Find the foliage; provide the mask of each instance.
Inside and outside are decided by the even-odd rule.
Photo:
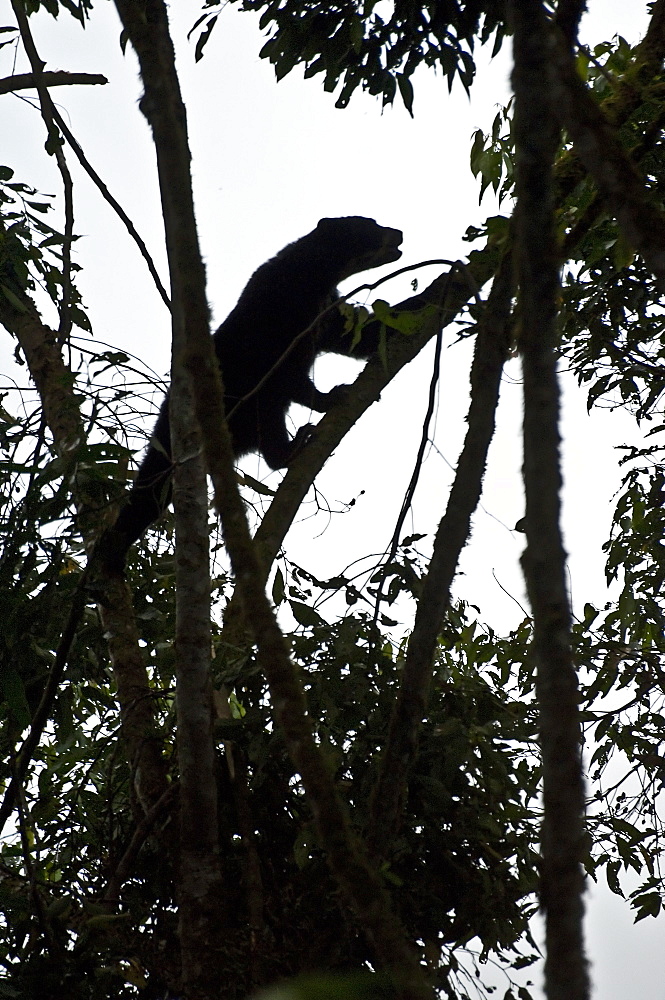
[[[324,89],[330,93],[342,84],[335,106],[345,108],[358,86],[372,95],[380,95],[384,105],[392,104],[398,92],[407,110],[412,113],[414,93],[411,77],[420,64],[442,72],[451,88],[456,75],[468,92],[475,74],[473,51],[476,42],[485,43],[494,37],[494,54],[499,50],[505,31],[502,5],[489,0],[472,0],[463,4],[433,0],[418,4],[402,0],[386,5],[374,2],[350,0],[336,4],[274,0],[236,0],[242,10],[261,12],[260,28],[270,28],[271,35],[259,54],[272,62],[278,81],[300,64],[305,65],[305,78],[324,73]],[[223,6],[215,0],[206,0],[204,7],[213,9],[202,16],[194,27],[200,29],[196,49],[197,59],[201,56]]]
[[[62,282],[62,247],[64,236],[48,224],[44,217],[51,206],[50,196],[41,195],[30,185],[12,180],[13,170],[0,165],[0,273],[2,280],[0,291],[14,307],[21,311],[26,308],[20,293],[41,287],[54,304],[58,303]],[[80,296],[74,286],[72,298],[72,316],[74,323],[85,331],[90,332],[90,324],[81,306]],[[78,265],[72,264],[73,271],[79,270]]]

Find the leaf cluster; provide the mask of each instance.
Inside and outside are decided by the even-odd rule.
[[[12,179],[14,170],[0,165],[0,292],[12,307],[24,314],[30,306],[25,294],[26,290],[34,291],[38,287],[44,290],[56,308],[62,296],[63,245],[65,237],[45,221],[44,216],[51,207],[50,196],[41,195],[30,185]],[[81,303],[81,296],[73,284],[70,293],[72,320],[80,329],[90,333],[90,323]],[[73,273],[80,269],[79,264],[71,263]]]
[[[261,12],[260,27],[269,29],[270,36],[259,54],[272,62],[278,81],[298,65],[305,66],[305,78],[323,73],[325,91],[331,92],[340,87],[335,107],[345,108],[357,87],[381,98],[383,105],[392,104],[398,92],[408,112],[412,112],[414,94],[410,77],[420,65],[441,71],[451,88],[456,76],[468,92],[475,74],[473,51],[476,42],[483,44],[494,37],[494,54],[499,50],[505,33],[503,5],[492,0],[472,0],[461,5],[451,0],[414,3],[409,0],[398,0],[386,6],[373,0],[347,0],[332,4],[311,0],[304,3],[293,0],[235,0],[242,11]],[[218,0],[207,0],[205,6],[214,9],[202,16],[192,30],[201,27],[195,54],[200,57],[221,10]]]

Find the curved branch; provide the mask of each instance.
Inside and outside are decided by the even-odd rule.
[[[171,306],[169,296],[164,287],[153,260],[143,240],[136,229],[131,219],[117,200],[111,193],[103,180],[89,162],[78,142],[64,121],[58,110],[54,106],[54,119],[81,165],[98,189],[103,197],[112,208],[125,226],[130,236],[134,241],[146,263],[158,291],[167,308],[170,310]]]

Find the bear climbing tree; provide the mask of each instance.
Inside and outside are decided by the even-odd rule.
[[[316,355],[327,352],[350,354],[350,338],[344,336],[344,320],[337,309],[319,318],[337,297],[336,284],[346,277],[400,258],[402,233],[364,217],[322,218],[312,232],[286,247],[253,274],[235,307],[213,336],[225,388],[224,405],[236,457],[258,451],[273,469],[284,468],[306,440],[310,428],[302,428],[293,440],[288,434],[285,415],[293,401],[324,413],[340,395],[334,390],[325,394],[316,389],[310,374]],[[101,537],[98,552],[108,571],[122,572],[129,548],[169,505],[171,494],[169,398],[166,394],[149,444],[134,484],[114,526]],[[377,347],[376,331],[368,330],[352,353],[366,359]]]

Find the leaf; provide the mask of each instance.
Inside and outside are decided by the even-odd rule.
[[[328,624],[319,614],[316,610],[309,605],[293,600],[288,602],[295,619],[300,625],[313,627],[322,625],[327,626]]]
[[[53,206],[47,203],[33,201],[28,199],[27,204],[36,211],[46,214]]]
[[[409,78],[404,74],[398,74],[397,79],[398,88],[404,104],[411,117],[413,118],[413,104],[414,96],[413,87]]]
[[[624,896],[618,879],[618,872],[620,867],[620,863],[614,861],[607,864],[605,872],[608,886],[613,893],[617,895]]]
[[[636,897],[633,901],[633,905],[637,910],[635,918],[635,923],[649,916],[656,917],[660,914],[662,907],[662,901],[659,892],[652,892]]]
[[[275,494],[275,490],[262,483],[247,473],[242,473],[237,476],[239,484],[248,486],[261,495],[269,497],[273,497]]]
[[[208,41],[217,21],[218,15],[216,14],[210,18],[205,28],[198,37],[195,48],[195,61],[198,62],[202,58],[203,50]]]
[[[17,725],[20,730],[27,728],[30,724],[31,718],[30,711],[26,696],[23,682],[17,671],[12,667],[4,667],[2,674],[2,689],[4,698]]]
[[[283,602],[285,598],[285,583],[283,574],[280,568],[278,568],[273,581],[272,592],[272,597],[273,603],[277,606]]]
[[[23,314],[28,313],[28,308],[5,284],[0,284],[0,289],[9,302],[13,305],[16,310]]]
[[[351,18],[349,26],[349,30],[352,46],[355,53],[359,54],[361,50],[364,37],[364,22],[361,16],[356,15]]]
[[[402,311],[393,309],[386,301],[378,299],[373,302],[372,307],[374,315],[384,325],[405,335],[410,336],[418,332],[427,318],[435,313],[435,307],[429,305],[418,311]]]

